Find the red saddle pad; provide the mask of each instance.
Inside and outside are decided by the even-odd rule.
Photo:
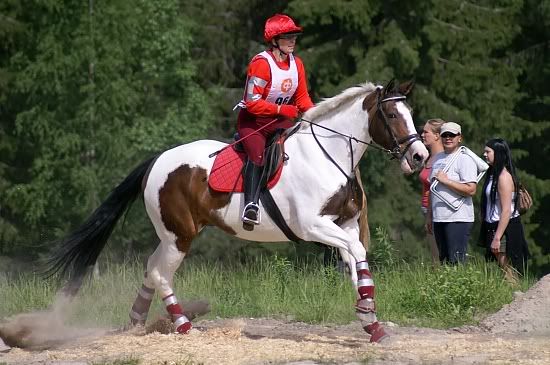
[[[232,148],[228,147],[218,154],[214,162],[208,181],[210,188],[217,191],[224,192],[243,192],[243,178],[242,173],[243,165],[246,160],[246,153],[236,151]],[[279,181],[282,171],[283,163],[279,163],[276,171],[269,180],[267,186],[269,190]]]

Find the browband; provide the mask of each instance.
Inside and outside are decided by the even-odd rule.
[[[393,97],[389,97],[381,100],[380,103],[385,103],[383,102],[394,100],[406,100],[406,96],[395,96]]]

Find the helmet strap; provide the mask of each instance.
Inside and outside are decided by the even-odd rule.
[[[278,50],[282,55],[287,56],[288,56],[288,53],[284,52],[280,47],[278,41],[278,39],[274,39],[274,42],[272,42],[272,46],[273,48]]]

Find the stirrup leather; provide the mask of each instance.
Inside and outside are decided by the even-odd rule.
[[[243,222],[252,224],[259,225],[261,220],[261,212],[258,204],[257,204],[253,202],[248,202],[250,203],[246,204],[243,210],[242,216],[241,218]],[[250,210],[255,210],[256,214],[256,220],[250,218],[246,216],[246,213]]]

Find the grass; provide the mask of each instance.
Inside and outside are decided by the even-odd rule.
[[[254,317],[270,317],[290,319],[312,323],[325,323],[344,324],[356,320],[354,310],[355,294],[349,279],[331,267],[323,267],[319,262],[293,263],[284,258],[274,256],[259,259],[247,265],[237,264],[229,265],[188,262],[182,266],[175,279],[176,295],[181,299],[208,299],[213,311],[205,318]],[[475,261],[463,266],[434,268],[430,265],[397,263],[390,266],[378,265],[374,275],[376,287],[376,302],[380,320],[401,324],[445,328],[466,324],[475,324],[482,316],[495,311],[511,301],[514,290],[526,290],[533,282],[524,278],[517,289],[504,282],[502,274],[496,265]],[[140,285],[143,272],[142,265],[136,262],[124,265],[107,264],[100,277],[86,283],[77,297],[74,316],[81,323],[97,325],[119,326],[128,323],[128,313]],[[0,273],[0,318],[23,312],[46,308],[52,301],[58,286],[54,280],[44,280],[32,274],[20,274],[16,276]],[[165,310],[157,296],[151,309],[150,319],[164,314]]]

